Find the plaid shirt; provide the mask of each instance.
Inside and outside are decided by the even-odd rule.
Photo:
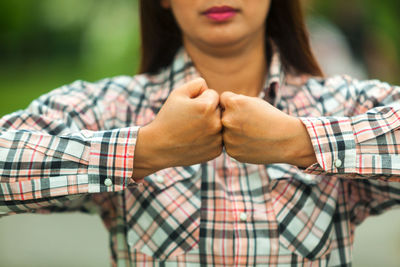
[[[185,51],[181,50],[170,67],[155,75],[138,75],[134,77],[117,77],[93,83],[79,81],[51,92],[34,101],[27,109],[3,117],[0,122],[0,210],[2,215],[26,212],[46,213],[50,212],[79,211],[99,213],[110,233],[111,258],[113,266],[289,266],[346,266],[351,264],[354,227],[371,214],[378,214],[400,203],[400,88],[377,81],[357,81],[343,75],[326,79],[312,78],[300,83],[283,72],[276,52],[273,57],[264,90],[259,94],[284,112],[301,118],[307,127],[319,162],[304,170],[285,164],[256,165],[238,162],[224,152],[216,159],[193,166],[168,168],[148,176],[142,184],[137,184],[132,178],[135,144],[139,127],[152,121],[172,90],[199,75]]]

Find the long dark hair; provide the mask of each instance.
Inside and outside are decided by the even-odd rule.
[[[287,70],[293,71],[299,74],[308,74],[316,76],[322,76],[322,72],[311,50],[307,31],[299,0],[271,0],[271,4],[266,24],[266,44],[267,56],[271,56],[271,43],[274,43],[279,50],[283,66]],[[171,64],[174,56],[177,51],[182,45],[182,34],[175,20],[171,11],[161,7],[160,0],[140,0],[141,40],[141,52],[140,73],[154,73]]]

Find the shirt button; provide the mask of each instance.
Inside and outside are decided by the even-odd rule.
[[[108,187],[112,186],[112,184],[113,184],[111,179],[109,178],[107,178],[106,180],[105,178],[104,185]]]
[[[335,167],[338,168],[342,166],[342,161],[340,159],[336,159],[334,163]]]
[[[247,214],[244,212],[243,211],[240,215],[240,220],[242,221],[246,221],[247,219]]]
[[[156,179],[157,183],[164,183],[164,177],[160,176],[156,176]]]

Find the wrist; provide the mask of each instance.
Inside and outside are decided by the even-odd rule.
[[[286,157],[287,159],[287,163],[300,167],[306,168],[317,162],[314,149],[311,140],[310,136],[303,122],[299,118],[293,117],[292,129],[294,133],[287,146],[287,151],[288,153]]]
[[[157,145],[159,138],[156,136],[156,132],[152,124],[148,124],[148,125],[141,127],[138,132],[137,140],[135,150],[135,152],[133,178],[138,182],[142,178],[155,172],[166,167],[160,161],[161,156]]]

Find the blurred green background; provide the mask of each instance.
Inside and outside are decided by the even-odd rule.
[[[125,0],[1,0],[0,4],[0,88],[1,92],[0,105],[0,116],[18,109],[26,107],[34,98],[59,86],[80,79],[93,81],[101,78],[124,74],[132,75],[136,72],[139,53],[137,1]]]
[[[93,81],[106,77],[123,74],[134,75],[137,69],[139,57],[139,31],[137,5],[138,0],[3,0],[0,3],[0,116],[26,106],[36,97],[57,87],[78,79]],[[321,1],[303,0],[308,14],[326,18],[336,26],[346,38],[354,56],[366,69],[368,76],[399,84],[400,38],[398,31],[400,19],[397,13],[400,8],[400,1],[347,0]]]
[[[133,75],[137,72],[139,56],[139,34],[137,0],[0,0],[0,116],[26,107],[33,99],[53,89],[78,79],[93,81],[103,78],[122,74]],[[341,47],[348,48],[355,65],[364,73],[362,77],[376,78],[400,85],[400,37],[399,33],[400,19],[397,13],[400,9],[400,1],[352,0],[329,0],[321,1],[303,0],[310,21],[314,21],[311,34],[318,46],[324,48],[318,57],[321,61]],[[0,266],[109,266],[107,242],[107,234],[98,217],[83,215],[19,215],[0,219]],[[400,212],[396,210],[376,218],[370,219],[357,230],[354,253],[355,257],[354,266],[400,266]],[[339,40],[345,45],[328,47]],[[328,67],[335,64],[328,60]],[[342,65],[347,61],[339,60]]]

